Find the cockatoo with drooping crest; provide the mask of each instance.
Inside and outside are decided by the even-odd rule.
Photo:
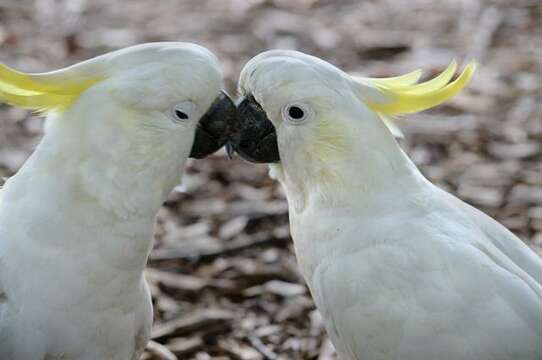
[[[240,75],[239,132],[232,141],[237,153],[250,161],[271,163],[271,173],[282,183],[289,203],[291,230],[298,262],[340,358],[347,360],[542,360],[542,261],[523,242],[494,220],[427,181],[398,145],[392,134],[398,132],[392,121],[394,116],[422,111],[446,101],[463,88],[475,70],[472,63],[452,82],[456,64],[452,63],[442,74],[427,82],[419,83],[420,71],[398,77],[375,79],[349,75],[325,61],[299,52],[274,50],[260,54],[248,62]]]
[[[23,74],[0,64],[0,101],[47,114],[45,134],[35,151],[15,176],[9,179],[0,192],[0,360],[138,360],[148,340],[152,321],[152,304],[143,272],[151,245],[154,217],[168,194],[179,180],[188,156],[200,158],[220,148],[225,140],[228,118],[235,115],[235,105],[221,90],[223,81],[221,69],[215,55],[196,44],[170,42],[138,45],[103,55],[58,71],[40,74]]]

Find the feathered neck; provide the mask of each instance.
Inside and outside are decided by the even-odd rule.
[[[153,158],[174,150],[162,139],[154,139],[150,144],[147,137],[135,142],[122,138],[122,124],[112,125],[105,129],[89,127],[81,128],[80,123],[91,119],[74,118],[75,112],[66,111],[61,117],[50,115],[44,137],[34,152],[17,174],[9,179],[2,190],[2,202],[0,206],[3,217],[27,215],[23,220],[28,233],[21,242],[36,243],[38,247],[50,247],[71,253],[75,256],[91,252],[95,253],[95,259],[101,263],[94,266],[107,266],[116,269],[121,268],[136,277],[141,275],[151,248],[154,218],[159,208],[171,189],[180,180],[182,164],[166,164]],[[10,216],[8,205],[18,209]],[[156,147],[149,153],[147,146]],[[28,250],[36,247],[27,245]]]
[[[344,129],[341,148],[336,154],[326,152],[327,157],[318,156],[318,152],[313,150],[305,152],[297,151],[290,156],[281,156],[281,164],[270,165],[270,174],[283,184],[291,209],[295,212],[301,212],[308,207],[328,208],[356,206],[368,201],[379,193],[402,188],[412,188],[425,182],[424,177],[400,147],[384,124],[374,115],[374,119],[365,118],[357,124],[363,123],[371,125]]]

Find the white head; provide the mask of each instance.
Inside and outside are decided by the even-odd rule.
[[[232,102],[221,90],[223,83],[221,68],[215,56],[205,48],[194,44],[168,42],[138,45],[103,55],[58,71],[40,74],[23,74],[0,65],[0,100],[26,108],[47,113],[47,124],[44,138],[32,160],[32,167],[50,165],[52,173],[64,168],[80,179],[84,186],[101,194],[92,194],[105,200],[118,192],[135,191],[122,201],[113,196],[110,205],[117,201],[127,211],[134,211],[147,200],[155,210],[179,179],[183,166],[189,156],[200,158],[219,149],[225,143],[228,117],[235,116],[235,108]]]
[[[393,116],[420,111],[438,105],[453,96],[467,83],[474,70],[474,64],[469,65],[457,79],[450,83],[456,68],[455,61],[438,77],[425,83],[417,84],[422,72],[416,71],[396,78],[376,79],[353,76],[318,58],[295,51],[281,50],[271,50],[258,55],[249,61],[242,70],[239,82],[239,90],[244,97],[238,105],[240,123],[237,137],[234,141],[235,150],[248,161],[274,163],[272,170],[286,186],[288,192],[297,194],[312,190],[327,192],[342,189],[349,185],[369,187],[369,182],[379,182],[382,176],[390,176],[390,170],[405,162],[404,155],[394,140],[393,135],[400,136],[400,131],[392,120]]]

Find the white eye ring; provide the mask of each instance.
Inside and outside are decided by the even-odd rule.
[[[305,104],[297,102],[291,103],[283,107],[282,112],[282,116],[284,120],[294,125],[300,124],[304,122],[312,115],[312,110]]]
[[[189,101],[185,101],[185,102],[180,103],[173,106],[171,110],[171,115],[174,121],[178,123],[185,123],[189,121],[190,121],[193,112],[195,108],[194,104],[193,103]]]

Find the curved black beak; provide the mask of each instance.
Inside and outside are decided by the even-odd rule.
[[[197,127],[193,144],[189,157],[200,159],[215,152],[225,145],[230,138],[231,126],[237,122],[237,110],[235,105],[231,98],[223,90],[200,120]]]
[[[273,125],[262,108],[252,96],[240,98],[237,104],[238,117],[235,131],[231,139],[231,144],[226,145],[231,148],[247,161],[258,163],[272,163],[280,161],[276,131]]]

